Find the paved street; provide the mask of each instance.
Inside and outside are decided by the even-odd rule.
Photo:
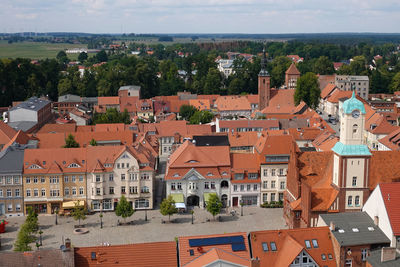
[[[320,111],[323,113],[319,116],[321,116],[321,118],[325,120],[329,125],[336,133],[336,136],[339,136],[340,134],[340,122],[338,121],[334,124],[330,123],[328,119],[329,118],[327,113],[323,111]]]
[[[257,207],[244,207],[244,216],[240,217],[240,208],[237,210],[237,216],[225,215],[221,215],[222,222],[213,221],[211,215],[204,210],[197,208],[195,210],[195,220],[193,226],[191,223],[191,214],[178,214],[171,217],[174,222],[162,224],[162,220],[168,221],[168,217],[162,216],[158,210],[154,210],[148,211],[148,221],[144,221],[145,211],[138,211],[130,218],[126,221],[132,221],[134,225],[120,226],[116,226],[118,218],[122,222],[122,218],[116,217],[114,212],[105,213],[103,218],[104,228],[100,230],[100,223],[99,214],[89,215],[84,223],[89,232],[88,234],[78,235],[73,234],[73,225],[79,224],[70,217],[59,217],[59,225],[55,226],[55,217],[48,215],[39,216],[39,221],[43,234],[43,248],[59,248],[63,238],[70,238],[74,246],[96,246],[106,242],[112,245],[119,244],[161,241],[171,241],[178,236],[208,234],[225,233],[241,231],[247,232],[257,230],[279,229],[286,228],[282,209],[265,209]],[[2,247],[1,251],[12,250],[12,245],[15,241],[19,227],[24,221],[26,217],[13,217],[6,220],[10,223],[6,226],[7,232],[0,235]],[[36,247],[32,244],[33,249]]]

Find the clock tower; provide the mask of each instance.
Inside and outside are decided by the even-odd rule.
[[[352,97],[344,102],[342,107],[339,112],[340,118],[340,141],[336,143],[332,149],[334,153],[333,156],[333,168],[332,185],[339,190],[338,199],[338,207],[340,212],[345,211],[353,211],[360,210],[369,193],[368,185],[369,169],[371,154],[368,148],[364,143],[363,139],[363,135],[366,111],[363,103],[357,99],[353,90]]]

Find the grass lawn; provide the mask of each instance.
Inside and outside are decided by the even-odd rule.
[[[87,45],[81,44],[75,44],[59,43],[51,44],[53,43],[27,42],[22,42],[9,44],[5,41],[0,41],[0,58],[19,58],[17,57],[35,59],[55,58],[58,52],[62,50],[74,48],[87,47]],[[79,54],[66,54],[70,60],[76,60]]]

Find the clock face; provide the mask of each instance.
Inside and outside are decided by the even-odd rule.
[[[358,118],[360,115],[360,111],[358,110],[354,110],[352,113],[352,117],[354,118]]]

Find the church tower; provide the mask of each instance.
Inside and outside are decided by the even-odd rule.
[[[360,210],[364,202],[368,197],[369,191],[368,187],[369,173],[369,169],[371,154],[368,148],[364,143],[363,138],[363,134],[366,112],[363,103],[357,99],[353,90],[352,97],[344,102],[342,107],[339,112],[340,114],[340,140],[332,149],[334,153],[333,158],[333,171],[332,184],[339,190],[338,199],[338,208],[340,212],[345,211]]]
[[[265,49],[263,49],[263,56],[261,60],[261,69],[258,76],[258,91],[259,105],[259,109],[261,112],[264,108],[268,106],[270,98],[270,76],[267,70],[266,69],[266,58]]]

